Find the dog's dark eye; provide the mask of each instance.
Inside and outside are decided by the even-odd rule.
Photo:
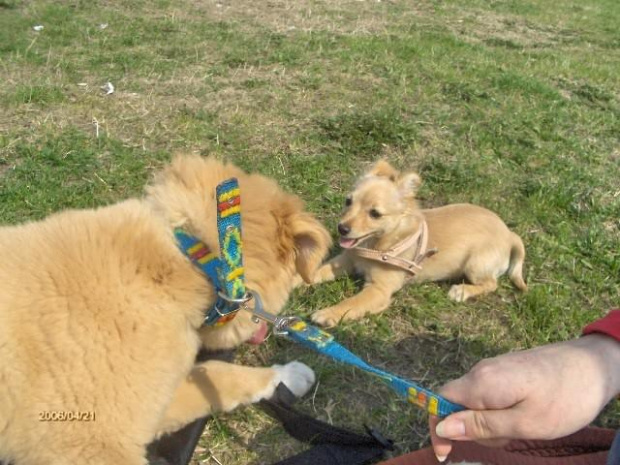
[[[382,217],[382,214],[377,210],[373,208],[369,212],[369,214],[372,218],[377,219]]]
[[[352,203],[352,198],[350,197],[346,197],[345,202],[345,206],[349,207]]]

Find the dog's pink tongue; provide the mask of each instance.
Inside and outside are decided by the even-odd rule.
[[[351,248],[355,243],[355,239],[341,238],[343,237],[341,237],[339,242],[341,247],[346,248]]]
[[[268,332],[268,327],[266,323],[262,321],[259,324],[259,328],[256,330],[252,336],[247,342],[251,344],[261,344],[265,339]]]

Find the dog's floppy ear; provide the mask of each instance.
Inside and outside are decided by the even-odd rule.
[[[385,177],[395,182],[399,174],[399,173],[391,164],[384,159],[381,159],[371,166],[370,170],[365,174],[368,176],[372,176]]]
[[[308,213],[302,212],[290,216],[290,225],[295,247],[295,263],[297,271],[306,283],[311,283],[315,273],[326,255],[331,244],[331,238],[328,232],[320,222]]]
[[[311,283],[315,273],[326,255],[331,244],[331,236],[322,224],[313,216],[304,210],[304,204],[298,197],[285,194],[278,197],[278,208],[271,210],[276,221],[278,234],[277,243],[280,258],[285,264],[293,260],[297,272],[306,283]]]
[[[403,175],[397,180],[397,184],[400,191],[404,197],[414,197],[420,186],[422,182],[421,178],[418,174],[414,172],[410,172]]]

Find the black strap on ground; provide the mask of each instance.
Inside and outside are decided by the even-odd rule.
[[[275,465],[361,465],[372,464],[383,458],[384,451],[370,446],[345,446],[333,444],[320,444],[306,451],[276,463]]]
[[[284,384],[279,384],[273,399],[260,401],[259,406],[271,416],[281,422],[287,433],[297,440],[314,445],[314,447],[297,455],[278,462],[274,465],[363,465],[373,463],[384,457],[385,451],[393,449],[393,443],[374,430],[366,427],[366,434],[360,434],[328,424],[297,411],[291,405],[296,399]]]
[[[158,441],[151,443],[148,447],[148,461],[149,465],[186,465],[190,463],[195,449],[206,425],[211,417],[204,417],[187,425],[173,434],[163,436]]]

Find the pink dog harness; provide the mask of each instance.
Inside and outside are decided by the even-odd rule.
[[[427,258],[438,252],[437,248],[427,249],[428,243],[428,226],[424,219],[419,229],[413,234],[386,251],[377,250],[359,247],[352,250],[361,257],[388,264],[404,270],[414,276],[422,269],[421,263]],[[400,256],[403,253],[408,250],[415,245],[415,252],[411,261]]]

